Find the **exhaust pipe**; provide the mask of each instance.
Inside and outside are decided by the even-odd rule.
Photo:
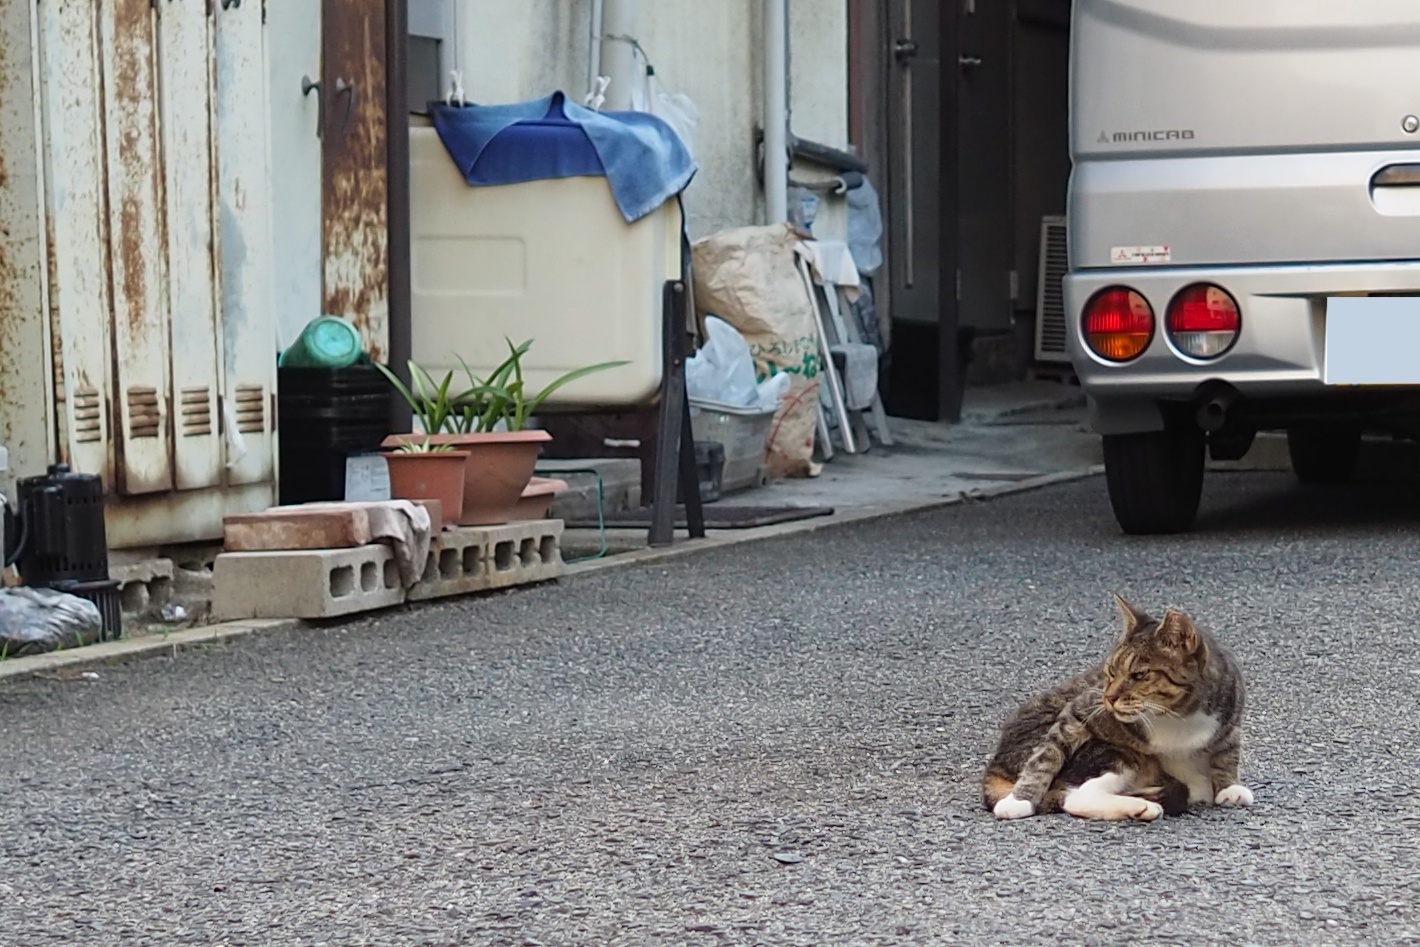
[[[1229,387],[1219,387],[1205,395],[1198,408],[1195,416],[1198,426],[1206,433],[1215,433],[1223,429],[1228,419],[1228,415],[1237,397],[1236,393]]]
[[[1222,398],[1213,398],[1203,403],[1198,409],[1196,416],[1197,423],[1202,430],[1208,433],[1213,433],[1222,429],[1226,422],[1226,415],[1231,402]]]

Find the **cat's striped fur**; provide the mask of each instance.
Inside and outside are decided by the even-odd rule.
[[[1184,811],[1189,803],[1210,802],[1220,805],[1250,805],[1253,794],[1238,782],[1244,700],[1244,681],[1235,659],[1223,645],[1180,612],[1171,610],[1157,621],[1115,596],[1124,631],[1102,665],[1026,702],[1006,723],[997,751],[987,768],[983,785],[983,804],[1001,818],[1018,818],[1041,812],[1066,812],[1086,818],[1147,820]]]

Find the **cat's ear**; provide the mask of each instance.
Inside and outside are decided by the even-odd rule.
[[[1155,634],[1155,639],[1164,646],[1184,656],[1199,654],[1206,656],[1206,646],[1192,621],[1184,613],[1170,608],[1165,614]]]
[[[1149,621],[1149,617],[1144,613],[1128,603],[1116,593],[1112,593],[1114,603],[1121,621],[1122,628],[1120,637],[1122,641],[1134,632],[1141,625]]]

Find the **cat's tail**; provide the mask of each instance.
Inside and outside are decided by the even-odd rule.
[[[1000,800],[1011,793],[1014,787],[1014,780],[999,772],[988,770],[983,781],[983,802],[986,809],[992,811]]]
[[[1178,780],[1166,776],[1162,786],[1145,788],[1131,791],[1128,795],[1133,795],[1159,804],[1167,816],[1177,816],[1186,812],[1188,808],[1189,791],[1185,785]]]

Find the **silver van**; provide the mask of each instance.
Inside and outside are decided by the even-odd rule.
[[[1070,129],[1073,166],[1068,203],[1069,273],[1064,282],[1070,354],[1103,441],[1109,495],[1118,523],[1129,534],[1188,530],[1198,507],[1206,454],[1228,460],[1243,455],[1258,430],[1285,430],[1295,475],[1307,482],[1341,482],[1353,473],[1363,431],[1420,436],[1420,377],[1420,335],[1401,324],[1343,317],[1350,297],[1420,295],[1420,0],[1075,0],[1071,50]],[[1390,353],[1402,369],[1367,376],[1367,353]],[[1336,376],[1337,352],[1360,352],[1361,371]],[[1420,327],[1420,300],[1395,299]]]

